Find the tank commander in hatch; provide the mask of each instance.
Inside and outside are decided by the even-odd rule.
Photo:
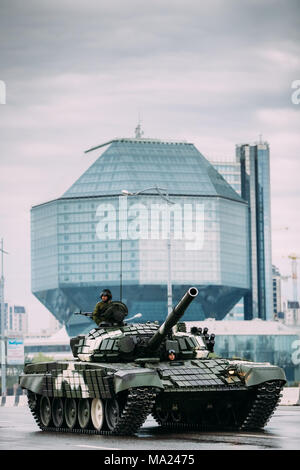
[[[104,289],[101,293],[100,295],[101,301],[97,303],[94,309],[92,316],[93,321],[94,321],[99,327],[100,323],[107,321],[107,317],[106,319],[105,313],[109,305],[112,301],[112,295],[110,290],[108,289]]]

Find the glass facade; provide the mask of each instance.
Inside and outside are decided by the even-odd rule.
[[[218,160],[211,160],[211,162],[214,167],[232,187],[240,196],[241,194],[241,166],[240,162],[236,162],[231,159],[229,160],[223,160],[216,161]],[[242,297],[238,302],[225,317],[226,320],[239,320],[244,318],[244,300]]]
[[[238,201],[242,200],[225,180],[192,144],[181,142],[176,143],[141,139],[120,139],[112,142],[108,148],[82,176],[64,193],[63,197],[77,197],[101,195],[105,196],[119,194],[121,189],[126,189],[131,192],[137,192],[150,186],[156,186],[167,189],[169,194],[186,195],[201,195],[214,196],[219,195]]]
[[[213,161],[212,164],[237,193],[243,197],[249,204],[249,263],[251,270],[251,292],[247,293],[244,302],[244,313],[245,319],[260,318],[267,320],[273,319],[272,274],[271,247],[271,221],[270,198],[270,176],[269,147],[267,143],[262,142],[251,145],[249,144],[237,145],[236,150],[236,162],[230,161]]]
[[[199,290],[199,295],[189,308],[184,318],[199,320],[210,317],[221,319],[249,289],[250,281],[248,258],[248,206],[223,178],[192,144],[182,143],[170,143],[140,139],[120,139],[113,142],[86,172],[59,199],[32,208],[32,292],[66,327],[71,336],[81,333],[85,327],[90,328],[91,322],[85,317],[73,314],[77,311],[92,311],[102,289],[106,287],[111,288],[115,301],[120,299],[128,305],[130,315],[140,312],[144,315],[142,321],[164,319],[167,313],[167,286],[169,271],[172,284],[173,305],[179,300],[187,288],[194,284]],[[170,272],[168,268],[168,240],[171,244]],[[123,189],[127,189],[127,196],[121,195]]]
[[[294,345],[299,343],[299,337],[296,335],[274,335],[270,334],[262,335],[255,334],[251,335],[234,335],[226,334],[226,335],[216,335],[215,353],[223,357],[228,358],[237,356],[242,359],[258,362],[268,362],[283,368],[286,374],[287,379],[290,385],[292,385],[300,380],[300,367],[292,359],[295,349]]]
[[[246,295],[245,302],[245,318],[261,318],[265,320],[273,319],[272,269],[271,250],[271,219],[270,196],[270,178],[269,147],[267,143],[261,142],[253,145],[245,144],[236,147],[236,156],[237,160],[241,165],[241,196],[248,201],[249,207],[249,228],[251,271],[251,292]]]
[[[241,167],[240,162],[236,162],[232,161],[228,162],[224,161],[213,161],[211,162],[214,167],[224,178],[233,188],[240,196],[241,194]]]
[[[34,267],[31,272],[32,290],[34,291],[38,291],[46,289],[56,288],[58,283],[58,255],[57,210],[58,206],[56,202],[51,202],[44,205],[38,206],[31,212],[31,251],[32,263]]]

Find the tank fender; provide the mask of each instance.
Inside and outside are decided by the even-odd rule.
[[[267,364],[260,364],[238,363],[236,365],[236,369],[239,376],[244,378],[246,386],[250,387],[256,385],[258,385],[264,382],[276,380],[281,380],[286,382],[286,378],[284,370],[280,367]]]
[[[21,387],[29,390],[33,392],[33,393],[42,394],[44,387],[44,380],[45,374],[21,374],[19,378],[19,383]]]
[[[131,388],[138,387],[143,387],[147,386],[151,387],[155,387],[163,389],[163,385],[156,371],[151,369],[143,368],[144,369],[131,370],[120,370],[114,374],[114,385],[115,393]]]

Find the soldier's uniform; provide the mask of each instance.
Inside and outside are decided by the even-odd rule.
[[[107,309],[111,302],[111,300],[107,301],[109,302],[105,302],[101,301],[97,303],[94,309],[92,317],[93,321],[99,326],[101,322],[103,322],[107,320],[105,313]]]

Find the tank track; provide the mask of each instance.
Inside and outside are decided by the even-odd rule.
[[[273,414],[279,403],[280,399],[282,395],[281,392],[283,385],[280,381],[275,380],[273,381],[265,382],[261,384],[257,387],[257,391],[256,396],[252,405],[245,419],[238,429],[243,430],[251,430],[260,429],[264,427],[267,423]]]
[[[238,416],[236,416],[236,425],[234,426],[211,425],[183,422],[170,422],[162,423],[154,409],[152,415],[153,417],[161,427],[170,430],[203,430],[201,431],[207,430],[220,429],[246,431],[261,429],[265,426],[273,414],[279,402],[282,395],[281,393],[284,383],[281,381],[275,380],[271,381],[265,382],[256,387],[256,393],[249,410],[246,416],[240,424],[238,421]]]
[[[54,432],[87,434],[110,435],[131,435],[137,432],[140,427],[142,426],[153,407],[157,393],[155,389],[148,387],[141,387],[137,388],[129,389],[129,391],[127,399],[119,420],[114,430],[107,430],[83,429],[79,427],[78,422],[76,427],[71,429],[67,427],[63,427],[43,426],[37,409],[36,402],[32,397],[28,396],[28,404],[31,412],[39,428],[43,431]]]

